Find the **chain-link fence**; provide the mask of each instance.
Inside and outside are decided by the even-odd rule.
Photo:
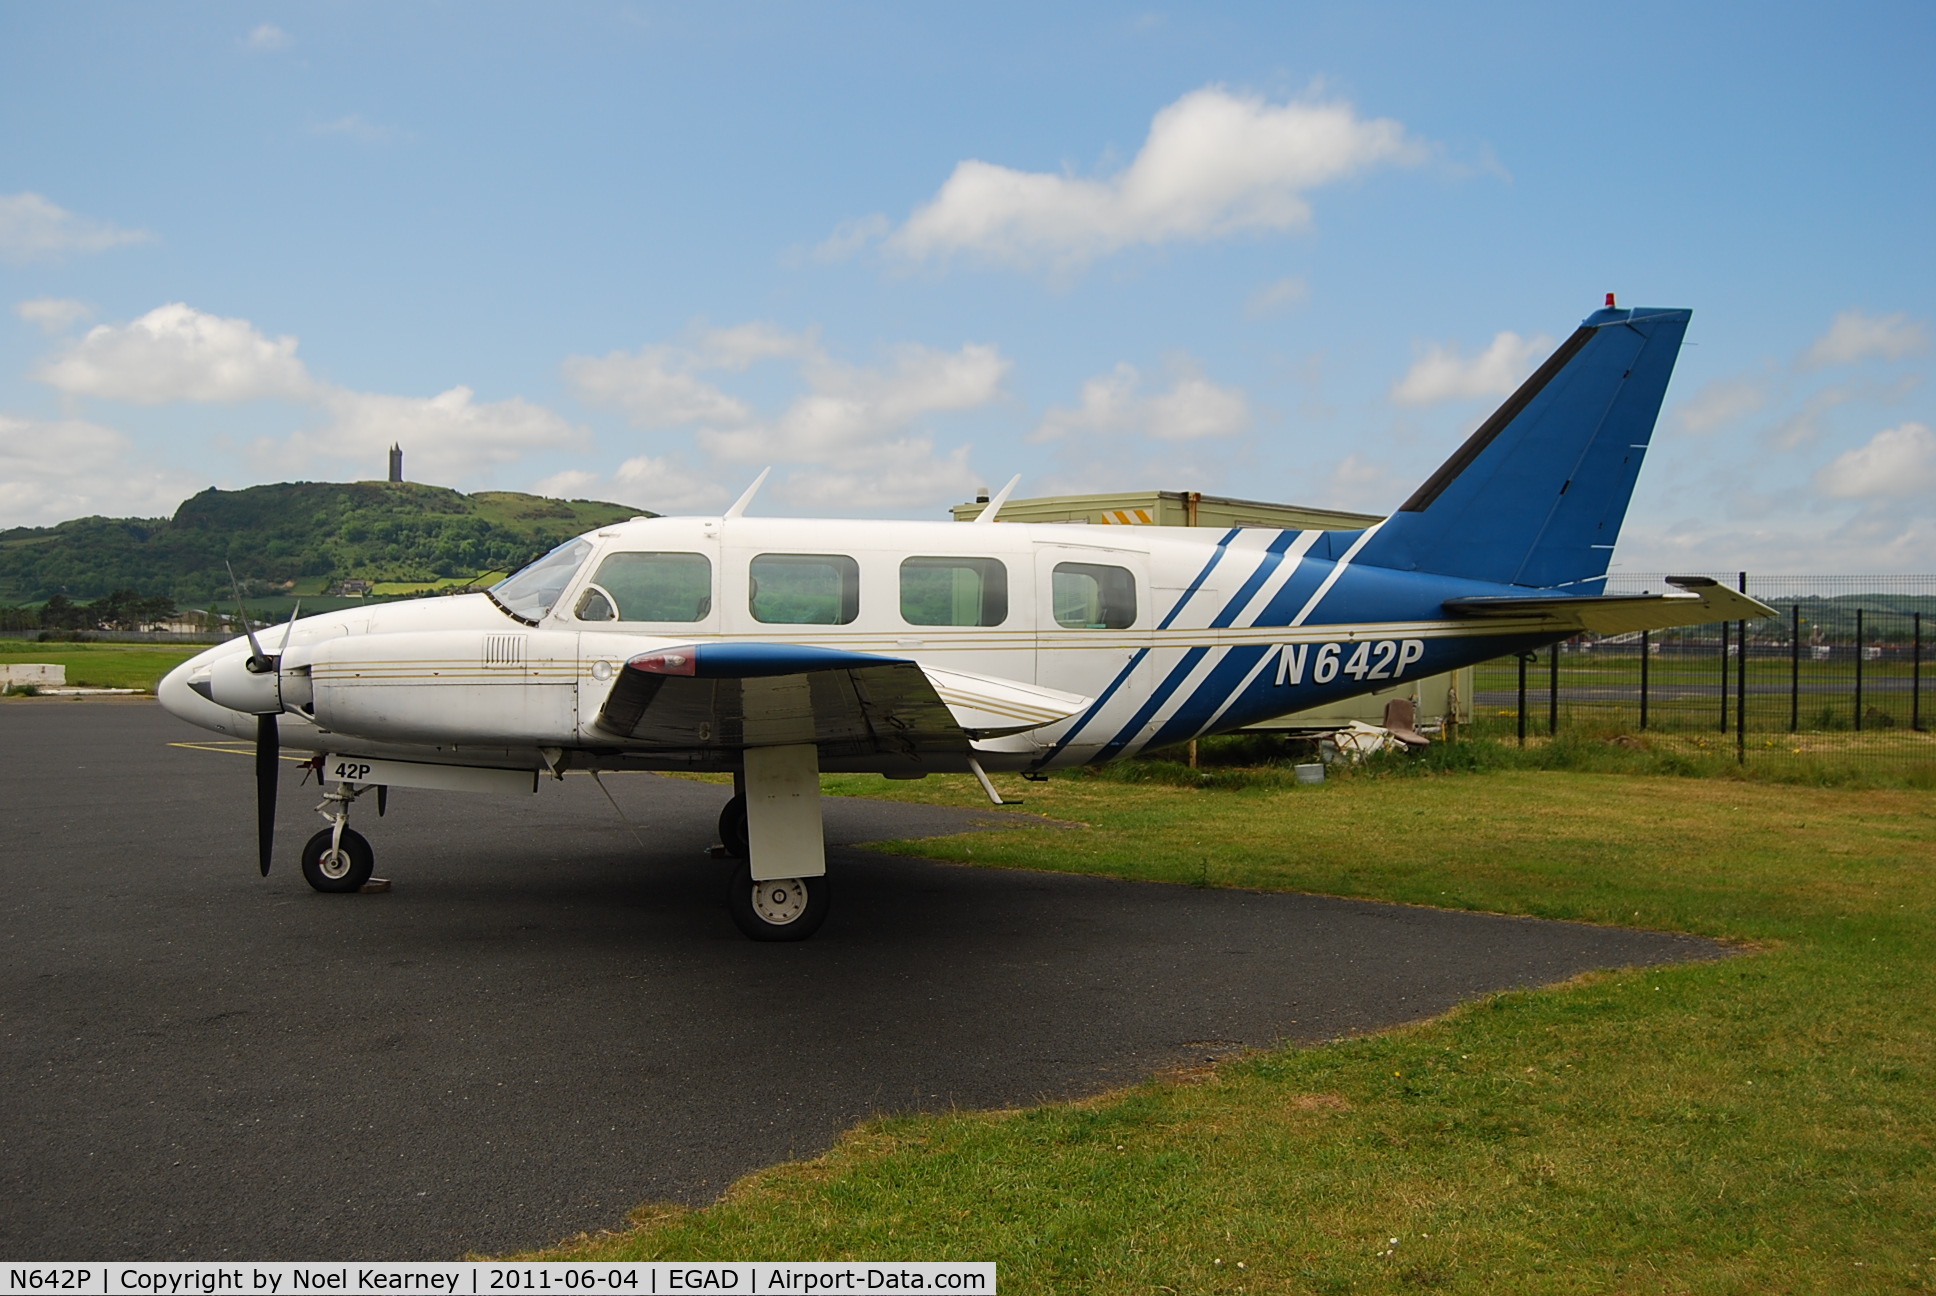
[[[1593,726],[1615,733],[1655,733],[1746,761],[1801,758],[1897,766],[1936,762],[1929,666],[1936,626],[1936,576],[1757,576],[1746,573],[1706,573],[1778,609],[1777,617],[1603,637],[1584,635],[1524,660],[1509,656],[1477,667],[1473,716],[1477,731],[1496,737],[1544,737],[1571,726]],[[1669,588],[1663,575],[1619,574],[1609,579],[1607,593],[1661,592]]]

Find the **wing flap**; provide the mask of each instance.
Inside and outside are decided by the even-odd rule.
[[[967,754],[970,740],[1013,735],[1067,719],[1085,709],[1092,699],[1012,680],[920,664],[908,659],[806,645],[726,642],[664,648],[633,657],[619,673],[598,715],[596,727],[638,750],[654,752],[732,751],[748,747],[813,742],[830,758],[897,753],[916,763]]]
[[[1497,619],[1531,623],[1530,629],[1616,634],[1726,621],[1756,619],[1777,615],[1773,608],[1707,577],[1670,577],[1667,581],[1681,592],[1662,594],[1577,596],[1484,596],[1446,600],[1444,610],[1455,617]]]
[[[969,739],[920,666],[909,660],[802,645],[728,644],[684,645],[635,656],[620,670],[596,720],[596,727],[640,754],[715,757],[747,748],[812,743],[819,747],[823,766],[856,760],[918,772],[962,766],[969,751]]]

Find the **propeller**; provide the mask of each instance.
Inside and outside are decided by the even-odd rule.
[[[261,875],[267,877],[271,864],[277,798],[280,752],[278,718],[280,710],[280,691],[278,687],[275,710],[258,712],[255,757],[259,860]],[[274,657],[264,653],[247,614],[237,579],[230,565],[228,569],[240,617],[252,651],[244,666],[252,675],[279,674],[282,655],[287,649],[300,606],[299,600],[285,629],[281,646]]]

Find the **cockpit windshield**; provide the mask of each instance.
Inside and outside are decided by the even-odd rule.
[[[584,539],[575,539],[556,548],[487,591],[494,602],[513,617],[535,624],[549,612],[591,552],[592,544]]]

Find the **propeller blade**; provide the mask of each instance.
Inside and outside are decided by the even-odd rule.
[[[250,669],[258,673],[270,668],[270,659],[263,653],[245,609],[238,582],[231,565],[225,561],[225,567],[229,574],[238,609],[238,615],[241,620],[251,648]]]
[[[255,760],[258,808],[258,837],[261,875],[266,877],[270,869],[274,831],[279,769],[279,732],[276,714],[259,715]]]

